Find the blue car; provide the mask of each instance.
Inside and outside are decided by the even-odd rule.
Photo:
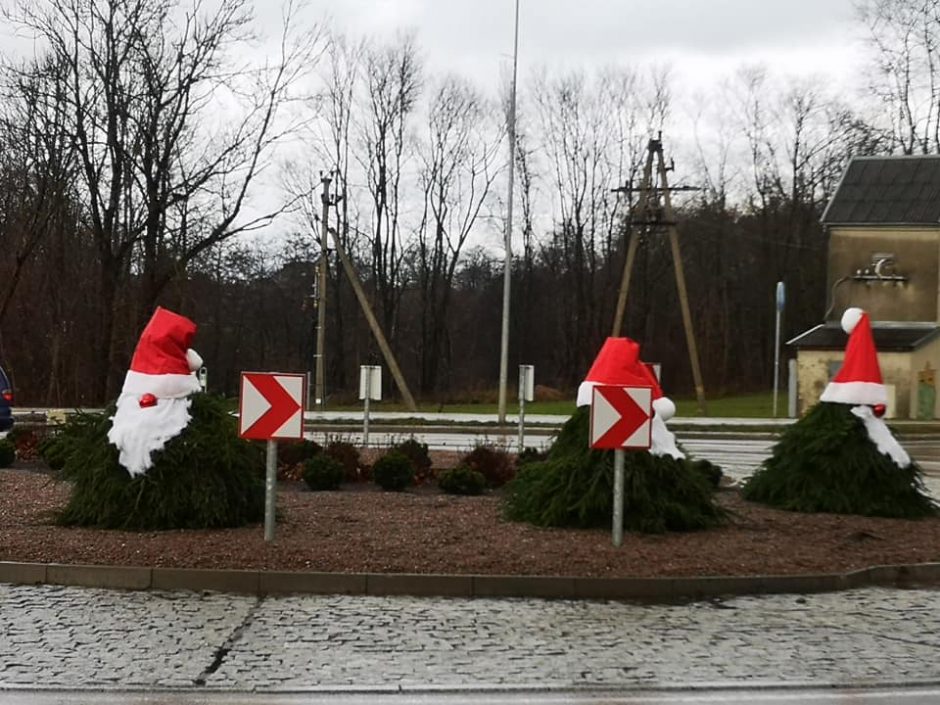
[[[12,428],[13,424],[12,407],[14,399],[12,386],[8,377],[2,368],[0,368],[0,433],[8,431]]]

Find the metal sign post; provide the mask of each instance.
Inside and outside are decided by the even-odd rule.
[[[612,538],[613,545],[617,547],[622,546],[623,536],[624,496],[625,470],[625,451],[617,448],[614,452],[614,496]]]
[[[268,542],[274,541],[276,502],[277,439],[303,440],[304,401],[306,397],[306,376],[296,374],[260,373],[243,372],[241,376],[241,391],[239,403],[239,434],[242,438],[266,441],[265,507],[264,540]]]
[[[534,365],[519,365],[519,403],[518,452],[521,453],[524,449],[524,432],[525,402],[534,400]]]
[[[781,318],[785,303],[785,287],[784,282],[778,281],[776,285],[776,297],[775,306],[776,310],[775,333],[774,360],[773,412],[773,417],[777,418],[779,378],[779,368],[781,325]]]
[[[265,499],[264,534],[264,540],[269,543],[274,540],[275,530],[276,496],[277,462],[277,442],[270,438],[266,443],[266,466]]]
[[[360,366],[360,377],[359,398],[364,401],[363,432],[363,443],[364,447],[368,447],[369,443],[369,424],[370,400],[381,400],[382,380],[382,368],[379,366],[366,366]]]
[[[623,538],[623,516],[625,461],[624,449],[649,449],[651,445],[652,389],[648,387],[606,386],[597,385],[593,388],[589,437],[591,449],[614,449],[614,483],[612,539],[614,546],[621,547]]]

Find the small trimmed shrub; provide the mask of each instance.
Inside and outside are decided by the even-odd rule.
[[[6,468],[12,465],[16,458],[16,449],[14,444],[11,440],[3,438],[5,439],[0,439],[0,468]]]
[[[415,484],[420,485],[430,481],[432,477],[432,462],[429,454],[428,445],[420,442],[413,438],[410,438],[394,445],[389,449],[401,453],[411,460],[415,473]]]
[[[517,454],[516,461],[516,467],[518,468],[528,463],[535,462],[540,462],[546,459],[548,454],[547,451],[540,451],[533,447],[527,447]]]
[[[344,478],[344,468],[339,461],[325,454],[319,454],[306,460],[303,465],[303,480],[312,491],[325,491],[338,489]]]
[[[314,441],[304,439],[300,442],[290,443],[285,443],[278,446],[278,460],[285,465],[292,466],[304,463],[323,451],[322,446]]]
[[[414,483],[414,468],[409,458],[400,452],[392,451],[375,461],[372,469],[373,479],[384,491],[401,491]]]
[[[34,460],[39,457],[38,450],[39,443],[46,435],[46,433],[32,428],[17,427],[10,431],[7,437],[15,446],[17,458],[21,460]]]
[[[438,484],[441,490],[448,494],[463,495],[480,495],[486,487],[486,479],[481,473],[461,464],[461,466],[442,472],[438,479]]]
[[[278,466],[277,471],[277,477],[279,481],[302,481],[305,462],[323,452],[322,446],[314,441],[304,440],[299,442],[279,444],[277,455]],[[261,447],[260,443],[256,444]]]
[[[500,488],[511,480],[516,473],[510,456],[507,452],[483,445],[479,445],[463,458],[461,463],[482,474],[486,480],[488,488]]]
[[[340,463],[344,471],[345,481],[350,482],[355,482],[360,481],[360,455],[358,449],[352,444],[346,441],[334,440],[328,443],[324,451],[327,455],[336,460]]]

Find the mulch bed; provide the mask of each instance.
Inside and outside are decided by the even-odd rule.
[[[731,521],[722,528],[702,532],[655,535],[626,534],[622,548],[613,548],[609,530],[544,529],[503,520],[499,493],[475,497],[447,496],[428,485],[401,493],[387,493],[366,482],[347,486],[340,491],[313,493],[297,482],[281,483],[278,499],[279,519],[275,543],[265,544],[261,525],[228,530],[131,532],[59,527],[53,524],[54,513],[66,503],[71,486],[35,464],[0,471],[0,561],[179,567],[349,572],[630,577],[830,573],[886,564],[940,561],[940,519],[914,520],[881,519],[841,515],[788,513],[744,501],[734,487],[719,490],[718,501],[731,512]]]

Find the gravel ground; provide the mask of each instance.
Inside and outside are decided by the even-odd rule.
[[[348,485],[339,491],[315,493],[294,482],[281,483],[278,498],[279,519],[276,542],[265,545],[261,525],[225,530],[148,532],[127,532],[58,527],[53,524],[54,513],[66,503],[70,485],[34,468],[0,469],[0,561],[349,572],[638,577],[716,575],[799,574],[848,571],[873,565],[940,561],[940,519],[898,520],[822,514],[808,515],[779,511],[744,501],[733,487],[720,490],[717,500],[731,512],[731,521],[723,528],[700,532],[657,535],[626,534],[622,548],[614,548],[606,530],[543,529],[502,519],[499,493],[475,497],[447,496],[428,486],[401,493],[386,493],[367,483]]]

